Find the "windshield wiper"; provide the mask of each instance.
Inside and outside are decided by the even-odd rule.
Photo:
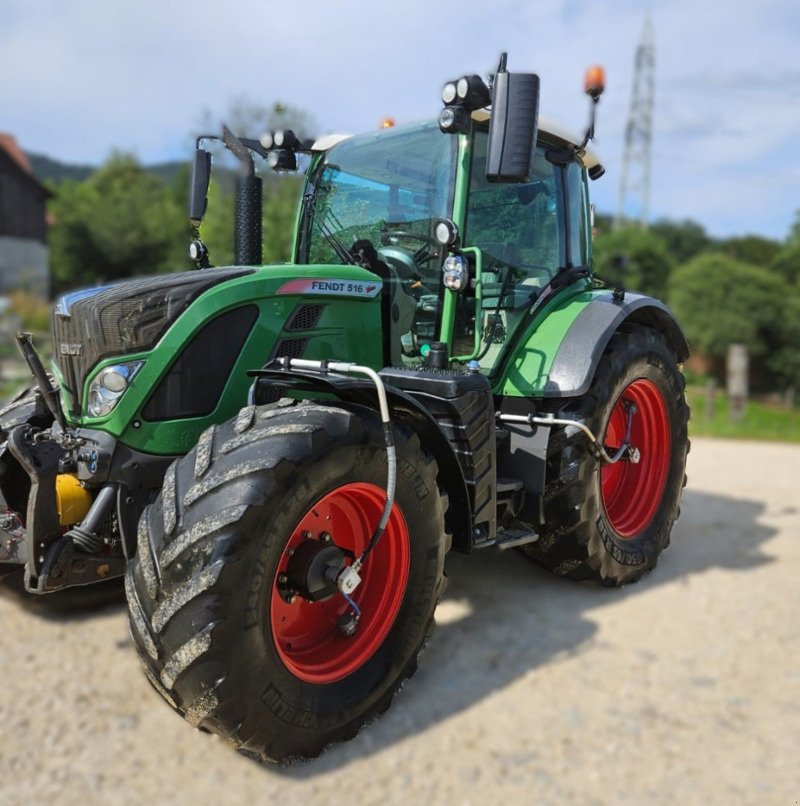
[[[356,265],[356,260],[347,248],[333,231],[327,226],[327,213],[323,220],[319,220],[314,214],[314,222],[331,247],[340,259],[346,265]]]
[[[310,232],[313,226],[317,227],[339,259],[346,265],[355,265],[356,261],[347,248],[327,224],[328,219],[332,213],[329,208],[321,221],[318,215],[318,211],[313,207],[321,186],[315,185],[311,191],[303,195],[302,202],[302,214],[304,222],[302,250],[308,260],[308,241],[310,237]]]

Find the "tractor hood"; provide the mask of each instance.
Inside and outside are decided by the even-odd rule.
[[[62,401],[70,424],[104,430],[139,450],[160,453],[184,452],[207,426],[230,418],[245,404],[250,381],[246,373],[279,356],[351,360],[382,367],[381,320],[381,278],[356,265],[285,265],[197,270],[145,278],[70,293],[58,299],[52,318],[55,372],[62,390]],[[127,382],[106,411],[92,404],[108,391],[97,386],[102,374],[111,367],[117,371],[114,381],[120,384],[119,369]]]
[[[61,371],[63,385],[73,402],[72,409],[80,408],[83,383],[89,370],[102,359],[111,356],[121,356],[147,350],[153,347],[173,322],[205,291],[219,283],[251,273],[252,269],[234,268],[148,277],[68,293],[58,299],[52,313],[52,331],[54,355]]]

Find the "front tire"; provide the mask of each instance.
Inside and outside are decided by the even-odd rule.
[[[161,694],[194,725],[221,735],[233,746],[260,759],[277,761],[318,755],[327,745],[353,737],[364,723],[387,709],[398,685],[415,671],[420,650],[432,626],[434,610],[443,586],[443,502],[437,490],[435,461],[423,452],[415,435],[396,432],[398,472],[395,506],[384,536],[361,570],[362,582],[353,595],[363,612],[355,635],[346,638],[336,623],[350,609],[340,593],[316,602],[286,596],[285,583],[289,560],[305,541],[325,540],[357,555],[367,543],[385,501],[386,456],[380,422],[372,412],[310,405],[283,409],[244,408],[238,418],[204,433],[195,449],[171,466],[158,500],[142,514],[137,552],[126,577],[133,637],[149,679]]]
[[[527,556],[562,576],[617,586],[635,581],[655,566],[662,551],[668,546],[673,525],[678,516],[688,448],[687,428],[689,413],[684,394],[685,382],[674,355],[659,332],[634,324],[613,336],[601,360],[588,393],[557,410],[558,415],[583,421],[609,450],[621,445],[625,436],[628,405],[636,404],[630,443],[642,454],[638,463],[624,460],[609,466],[594,456],[588,438],[576,428],[560,428],[551,435],[547,459],[547,481],[544,503],[545,522],[538,541],[522,548]]]

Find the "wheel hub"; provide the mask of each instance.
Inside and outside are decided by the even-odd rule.
[[[336,579],[345,566],[347,557],[353,555],[330,542],[322,540],[307,539],[294,549],[285,573],[278,577],[278,588],[284,599],[288,601],[293,596],[298,595],[311,602],[323,601],[337,593]]]
[[[352,673],[371,658],[388,634],[400,610],[408,581],[410,561],[410,539],[405,519],[397,502],[393,506],[384,535],[361,570],[361,582],[349,598],[336,586],[337,579],[366,549],[383,510],[386,490],[367,482],[353,482],[336,487],[313,504],[301,518],[287,539],[276,569],[269,606],[268,623],[276,651],[286,668],[299,679],[316,684],[332,683]]]

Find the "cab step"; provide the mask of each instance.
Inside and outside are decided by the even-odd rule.
[[[536,532],[526,529],[506,530],[502,529],[498,531],[498,537],[495,544],[499,549],[504,550],[535,542],[539,536]]]
[[[507,496],[522,489],[523,485],[522,479],[508,478],[498,478],[496,482],[496,488],[498,497]]]
[[[495,547],[503,550],[516,547],[534,542],[538,539],[539,535],[531,528],[522,528],[518,529],[499,529],[495,539],[476,540],[472,547],[475,549],[481,549]]]

